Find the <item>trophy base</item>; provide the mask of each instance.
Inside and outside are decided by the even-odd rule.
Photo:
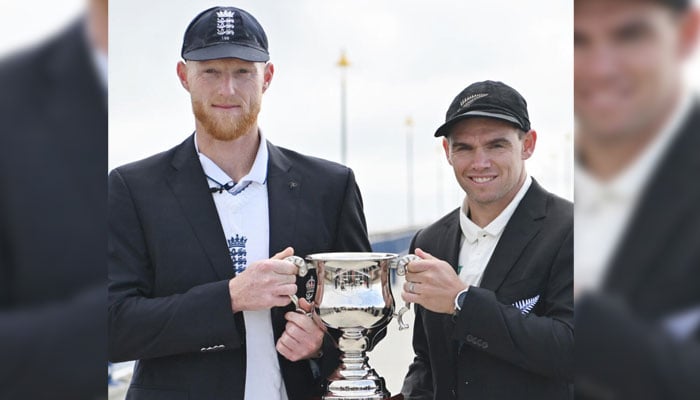
[[[343,379],[331,381],[328,384],[326,393],[322,399],[325,400],[384,400],[392,398],[390,394],[385,387],[385,383],[383,378],[374,376],[363,379]]]
[[[404,398],[402,394],[398,394],[389,398],[385,398],[381,400],[404,400]],[[318,397],[315,397],[310,400],[322,400],[322,399]]]

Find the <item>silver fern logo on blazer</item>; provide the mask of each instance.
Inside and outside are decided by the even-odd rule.
[[[538,301],[541,295],[537,295],[531,298],[520,300],[513,303],[512,305],[520,310],[521,314],[525,315],[529,313],[534,307]]]

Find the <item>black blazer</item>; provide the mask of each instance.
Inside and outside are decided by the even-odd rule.
[[[90,399],[106,395],[106,317],[106,225],[107,203],[106,177],[107,163],[107,117],[106,94],[97,77],[86,42],[83,21],[77,21],[47,43],[0,60],[0,274],[0,399],[54,399],[58,392],[63,398]]]
[[[700,183],[700,158],[697,153],[700,148],[700,104],[696,99],[693,109],[656,169],[643,193],[609,267],[601,293],[584,297],[576,306],[576,323],[578,327],[576,386],[577,398],[586,399],[696,399],[700,390],[700,381],[697,377],[700,370],[700,326],[683,341],[674,340],[663,327],[663,321],[675,313],[700,306]]]
[[[573,302],[573,208],[571,203],[545,191],[534,180],[508,223],[486,268],[480,287],[471,287],[466,295],[462,309],[456,316],[434,313],[417,305],[413,339],[413,345],[416,356],[405,379],[402,391],[407,400],[484,399],[567,399],[573,397]],[[460,248],[461,231],[459,223],[459,210],[457,209],[415,235],[410,248],[411,252],[418,247],[446,261],[456,269]],[[524,316],[512,303],[540,296],[530,312]]]
[[[243,399],[245,374],[245,329],[241,313],[232,314],[227,282],[234,274],[223,230],[194,146],[193,135],[171,150],[141,161],[117,168],[109,175],[109,354],[113,361],[138,359],[127,399]],[[370,251],[360,193],[351,170],[336,163],[305,156],[267,143],[269,154],[267,190],[269,199],[270,255],[292,245],[299,256],[326,251]],[[280,356],[280,366],[290,400],[306,398],[318,394],[320,379],[314,379],[309,361],[291,362]],[[328,376],[339,362],[328,339],[321,365],[322,377]],[[284,313],[293,308],[289,307],[271,309],[275,340],[284,331]]]

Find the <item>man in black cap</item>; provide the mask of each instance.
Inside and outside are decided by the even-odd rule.
[[[573,208],[571,203],[546,191],[526,173],[525,162],[534,152],[537,135],[530,125],[526,102],[516,90],[500,82],[486,81],[471,84],[454,99],[447,112],[446,121],[435,133],[436,137],[444,136],[443,145],[447,159],[466,195],[462,206],[416,234],[409,249],[422,259],[409,264],[402,299],[416,304],[413,343],[415,356],[404,382],[402,392],[406,399],[573,399]]]
[[[313,295],[314,281],[297,281],[297,268],[284,257],[326,251],[369,251],[369,246],[360,193],[350,168],[276,147],[265,140],[256,123],[261,101],[272,80],[274,68],[269,61],[267,36],[254,16],[234,7],[214,7],[197,15],[186,30],[177,76],[190,95],[197,129],[185,142],[164,153],[113,170],[109,177],[109,351],[112,361],[138,359],[127,399],[306,399],[320,392],[319,382],[338,365],[337,352],[322,327],[306,314],[312,305],[300,299],[304,313],[295,312],[290,295]]]
[[[700,101],[683,79],[683,69],[697,42],[700,28],[700,11],[688,0],[576,0],[574,4],[574,93],[576,121],[575,208],[576,319],[577,333],[576,356],[576,397],[583,399],[697,399],[700,392],[700,247],[700,160]]]

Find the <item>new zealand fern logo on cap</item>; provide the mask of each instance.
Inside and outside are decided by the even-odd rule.
[[[235,12],[231,10],[222,10],[217,12],[217,34],[225,40],[229,40],[229,36],[234,36],[234,29],[235,25],[234,20],[234,16]]]
[[[478,94],[474,94],[464,98],[460,101],[460,108],[464,108],[467,107],[477,100],[484,97],[488,96],[489,95],[485,93],[482,93]]]

